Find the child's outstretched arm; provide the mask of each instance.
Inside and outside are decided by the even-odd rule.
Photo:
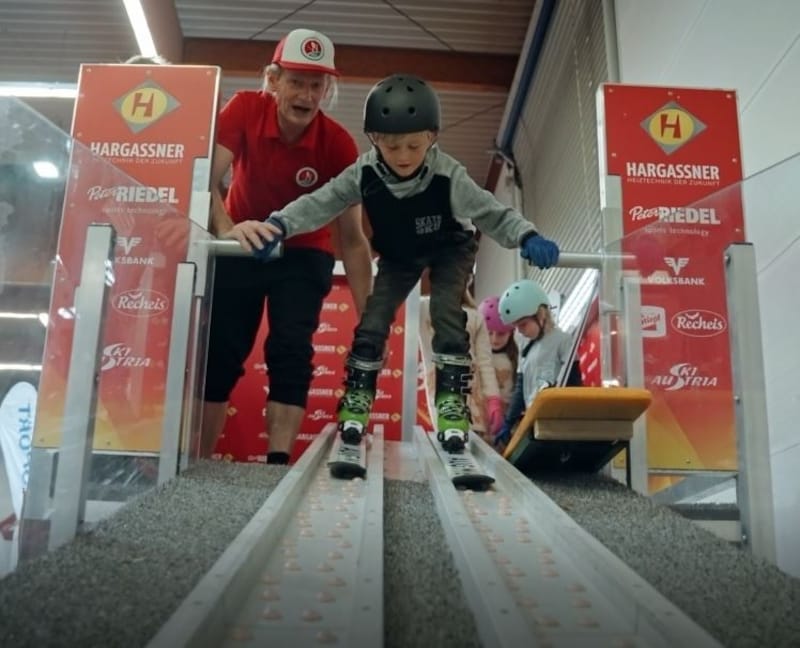
[[[271,238],[264,237],[263,247],[254,251],[255,257],[267,259],[282,239],[317,230],[333,220],[346,208],[361,202],[359,183],[360,170],[358,160],[317,190],[296,199],[278,211],[273,212],[264,222],[272,234]]]
[[[454,213],[460,218],[471,220],[477,228],[489,236],[502,246],[508,248],[520,247],[520,255],[531,264],[544,269],[554,265],[558,262],[559,250],[557,244],[539,234],[533,223],[516,210],[503,204],[490,192],[478,186],[468,175],[464,167],[460,165],[454,169],[451,178],[451,199]]]

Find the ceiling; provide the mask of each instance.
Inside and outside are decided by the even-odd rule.
[[[225,0],[141,0],[159,52],[174,63],[220,65],[223,71],[223,101],[239,89],[260,88],[262,67],[267,63],[278,40],[291,29],[303,27],[324,31],[335,43],[337,67],[342,71],[338,103],[328,112],[358,137],[363,150],[369,145],[361,133],[361,110],[365,95],[375,81],[394,72],[416,73],[430,81],[440,94],[443,113],[442,147],[461,161],[477,182],[484,185],[489,175],[491,156],[536,0],[416,0],[404,1],[376,0]],[[0,81],[74,82],[81,62],[120,62],[139,52],[121,0],[1,0],[0,5]],[[66,131],[70,127],[72,107],[69,100],[29,100],[31,105]]]

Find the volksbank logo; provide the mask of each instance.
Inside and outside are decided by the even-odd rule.
[[[700,134],[707,126],[693,115],[673,101],[666,104],[641,122],[641,126],[664,152],[669,155]]]
[[[133,133],[138,133],[159,120],[167,114],[178,108],[180,104],[176,99],[155,82],[151,80],[147,80],[113,102],[114,106]]]
[[[681,270],[687,266],[690,260],[686,257],[664,257],[664,260],[667,266],[672,269],[675,276],[679,276],[681,274]]]
[[[665,265],[671,270],[671,274],[664,271],[657,271],[647,278],[643,283],[651,285],[672,285],[695,286],[705,286],[705,277],[701,276],[686,276],[682,271],[688,266],[690,261],[688,257],[663,257]]]

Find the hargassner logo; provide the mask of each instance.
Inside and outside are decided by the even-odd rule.
[[[666,104],[641,122],[641,126],[661,149],[665,153],[669,155],[690,141],[706,129],[706,125],[674,101]]]
[[[180,106],[179,102],[171,95],[154,81],[148,80],[131,90],[112,103],[132,132],[137,133],[143,130]]]

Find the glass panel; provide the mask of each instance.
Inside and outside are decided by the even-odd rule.
[[[672,473],[684,471],[734,471],[737,467],[728,312],[726,299],[724,251],[731,243],[746,241],[742,216],[744,209],[766,247],[785,253],[796,239],[779,243],[772,232],[786,231],[799,198],[795,184],[788,181],[800,172],[800,155],[682,209],[655,208],[643,211],[641,228],[604,249],[605,275],[602,282],[601,319],[603,323],[604,379],[626,385],[626,360],[620,340],[625,335],[619,287],[624,276],[638,284],[641,291],[641,330],[644,358],[645,385],[656,397],[647,420],[649,463],[651,470]],[[770,362],[769,332],[792,314],[781,312],[779,303],[761,298],[761,309],[767,366]],[[671,485],[674,479],[650,480],[655,488]],[[767,220],[785,225],[774,229],[760,225]],[[771,288],[771,282],[761,280],[761,287]],[[791,309],[792,299],[783,304]]]
[[[0,450],[3,460],[0,464],[0,529],[4,538],[14,538],[22,514],[23,496],[30,474],[30,449],[33,441],[38,387],[47,325],[59,219],[53,216],[61,212],[70,146],[68,138],[52,125],[38,117],[18,101],[0,98]],[[12,569],[16,558],[0,554],[0,576]]]
[[[210,235],[172,208],[169,188],[144,187],[61,132],[15,99],[0,98],[0,347],[0,400],[3,404],[2,447],[7,476],[0,485],[0,504],[12,499],[15,519],[26,518],[20,555],[33,555],[46,546],[57,455],[80,417],[66,409],[76,322],[102,316],[94,442],[87,489],[86,521],[96,519],[157,483],[165,415],[170,411],[198,413],[198,406],[184,407],[202,392],[208,300],[184,296],[185,310],[180,325],[189,327],[188,354],[173,361],[173,374],[168,375],[177,267],[188,260],[205,265]],[[103,313],[77,312],[76,290],[80,283],[87,229],[92,224],[110,224],[115,232],[113,259],[106,274],[109,296]],[[183,420],[180,450],[184,466],[196,455],[199,417],[192,424],[188,416]],[[68,484],[79,493],[80,477],[76,474]],[[27,489],[23,516],[21,490]],[[168,392],[176,395],[172,402],[165,400]],[[178,389],[168,389],[170,379]],[[6,525],[13,531],[14,519]]]

